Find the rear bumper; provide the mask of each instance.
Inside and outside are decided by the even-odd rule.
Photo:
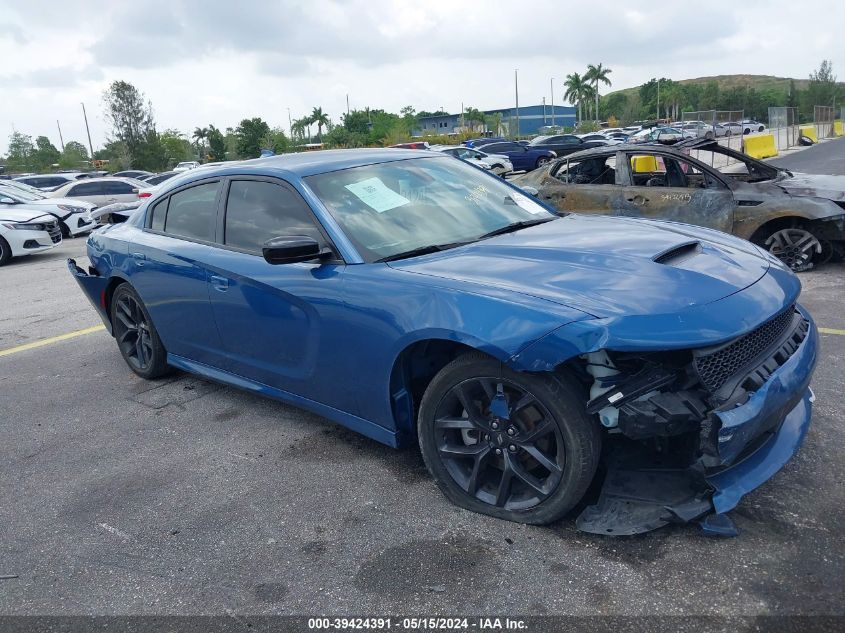
[[[68,270],[75,279],[80,287],[99,315],[108,331],[112,334],[112,328],[106,305],[106,291],[109,280],[98,275],[92,270],[90,273],[85,271],[77,265],[75,259],[67,259]]]

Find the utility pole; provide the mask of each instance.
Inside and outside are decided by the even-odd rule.
[[[290,109],[291,108],[287,107],[287,110],[289,122],[289,134],[291,139],[293,138],[292,127],[292,123]]]
[[[346,97],[347,113],[347,117],[350,113],[349,96],[347,92]]]
[[[515,69],[515,112],[516,132],[515,137],[518,138],[520,134],[519,110],[518,89],[518,69]]]
[[[84,103],[81,103],[86,129],[88,140],[89,142],[90,158],[92,162],[94,159],[94,155],[93,146],[91,140],[90,131],[87,119],[87,116],[85,108]]]
[[[659,120],[660,116],[660,97],[659,90],[660,84],[660,80],[658,77],[657,82],[657,115],[656,119]]]
[[[60,145],[61,143],[62,152],[64,152],[64,145],[60,124],[58,119],[57,121],[57,125],[58,131],[60,138]]]
[[[556,117],[554,101],[554,78],[552,77],[550,81],[551,104],[552,116],[552,126],[556,128]]]
[[[542,97],[543,109],[543,122],[544,126],[545,126],[547,122],[546,115],[546,100],[545,96]]]

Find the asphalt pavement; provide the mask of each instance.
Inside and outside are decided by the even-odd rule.
[[[843,614],[845,567],[845,434],[842,389],[845,366],[845,265],[829,265],[803,275],[803,300],[823,328],[821,358],[812,386],[817,396],[813,426],[800,453],[766,485],[746,497],[732,515],[742,533],[734,539],[707,538],[695,526],[672,526],[639,537],[609,538],[577,533],[571,516],[547,528],[518,525],[467,512],[450,504],[430,480],[417,450],[394,451],[299,409],[180,373],[154,382],[140,380],[126,367],[113,340],[103,330],[56,339],[100,323],[64,266],[68,255],[84,259],[84,239],[74,239],[46,255],[23,259],[0,270],[0,563],[0,592],[0,614],[410,614],[727,615]],[[827,152],[837,141],[801,153]]]
[[[771,164],[788,169],[794,172],[833,175],[845,175],[845,137],[825,141],[799,152],[795,152],[769,161]]]

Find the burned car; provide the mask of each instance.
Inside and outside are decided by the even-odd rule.
[[[841,258],[845,249],[845,177],[794,174],[707,139],[692,139],[670,147],[654,145],[604,147],[576,153],[512,180],[515,185],[537,191],[541,200],[564,212],[592,213],[668,220],[717,229],[751,241],[766,248],[795,271],[802,271],[833,258]],[[721,171],[706,163],[726,165]],[[692,155],[709,156],[701,161]]]

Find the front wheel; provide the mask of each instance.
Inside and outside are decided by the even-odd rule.
[[[481,354],[471,353],[459,357],[441,370],[430,383],[422,399],[418,423],[418,436],[423,458],[436,483],[447,498],[463,508],[511,521],[534,524],[547,524],[560,518],[579,502],[593,478],[598,462],[601,440],[597,423],[585,412],[584,399],[559,376],[527,374],[511,371],[495,360]]]
[[[160,339],[147,310],[137,292],[127,284],[122,284],[115,290],[112,300],[112,309],[111,318],[114,336],[124,360],[135,373],[145,379],[153,379],[168,373],[169,368],[166,362],[166,351]]]
[[[11,257],[11,249],[8,243],[4,238],[0,237],[0,266],[1,266],[8,262]]]
[[[813,260],[822,253],[822,246],[818,239],[810,232],[802,228],[794,227],[776,231],[766,238],[764,244],[770,253],[781,260],[795,272],[809,270],[813,265]]]

